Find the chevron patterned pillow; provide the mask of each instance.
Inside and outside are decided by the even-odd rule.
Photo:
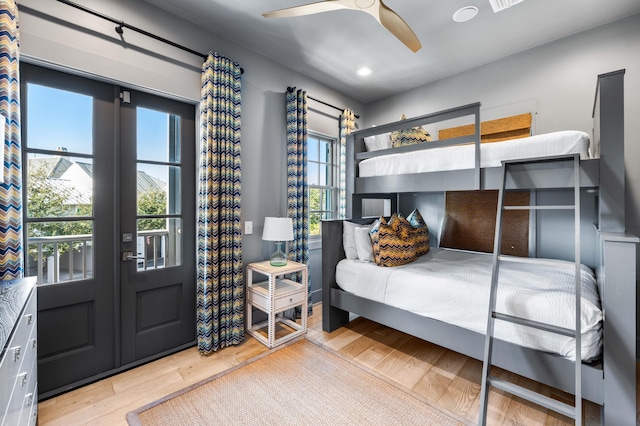
[[[394,214],[389,221],[388,224],[384,222],[384,218],[380,219],[378,224],[372,228],[371,235],[375,263],[380,266],[400,266],[414,261],[417,257],[415,243],[412,237],[412,228],[409,222],[404,218],[398,214]]]
[[[391,133],[391,141],[393,148],[398,147],[412,145],[429,142],[431,141],[431,135],[423,127],[417,126],[416,127],[395,131]],[[401,116],[401,120],[405,120],[406,116],[404,114]]]
[[[373,224],[371,229],[369,233],[372,244],[372,248],[374,260],[375,264],[379,264],[380,257],[379,244],[379,228],[381,224],[387,225],[387,223],[383,216],[379,218]]]
[[[429,239],[429,234],[428,227],[417,208],[407,217],[407,220],[410,224],[412,228],[412,236],[414,243],[416,246],[416,253],[418,257],[426,253],[430,250]]]

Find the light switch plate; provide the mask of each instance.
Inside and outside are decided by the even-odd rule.
[[[245,234],[247,235],[252,234],[253,230],[253,228],[252,221],[245,221]]]

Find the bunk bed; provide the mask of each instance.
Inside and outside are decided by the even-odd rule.
[[[602,420],[607,424],[635,424],[636,318],[636,237],[625,233],[624,182],[624,118],[623,85],[624,69],[598,76],[593,112],[594,126],[589,155],[580,149],[580,185],[584,190],[596,191],[598,244],[595,269],[595,278],[602,311],[602,351],[598,358],[582,365],[582,397],[602,406]],[[362,201],[368,199],[390,199],[392,212],[397,211],[401,195],[405,193],[492,190],[499,187],[501,167],[493,165],[482,167],[482,135],[479,104],[473,104],[354,132],[347,140],[347,216],[353,224],[371,224],[372,218],[362,218]],[[331,220],[322,222],[322,238],[323,330],[329,332],[349,323],[350,312],[474,358],[481,360],[484,346],[484,334],[350,293],[336,283],[337,264],[346,257],[343,242],[343,220]],[[570,393],[574,391],[573,362],[564,356],[497,339],[494,344],[493,365]],[[434,171],[404,172],[400,174],[360,176],[359,164],[363,161],[386,155],[408,155],[414,157],[422,150],[457,148],[471,149],[473,167]],[[365,139],[470,115],[473,121],[462,134],[454,131],[451,138],[428,143],[367,151]],[[567,188],[573,185],[573,167],[552,168],[524,163],[507,178],[507,189],[533,190]]]

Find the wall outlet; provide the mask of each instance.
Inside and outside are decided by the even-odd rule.
[[[245,232],[243,232],[247,235],[252,234],[253,230],[253,228],[252,221],[245,221]]]

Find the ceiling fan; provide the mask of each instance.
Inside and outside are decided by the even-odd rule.
[[[304,5],[266,12],[261,15],[267,18],[275,18],[294,17],[307,15],[344,9],[348,9],[365,12],[372,16],[384,27],[409,48],[414,52],[418,51],[422,46],[418,38],[406,22],[395,12],[384,4],[382,0],[325,0]]]

